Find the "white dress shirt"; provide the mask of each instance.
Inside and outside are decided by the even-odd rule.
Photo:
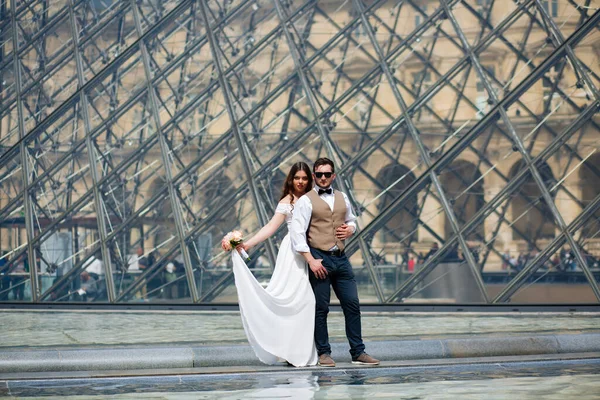
[[[103,262],[93,256],[92,256],[86,267],[84,268],[87,272],[94,273],[98,275],[102,275],[105,273],[104,268]]]
[[[294,205],[293,216],[290,228],[290,236],[293,250],[298,253],[305,252],[310,252],[309,247],[307,242],[306,233],[309,227],[312,214],[312,204],[308,196],[301,196]],[[349,200],[346,194],[341,191],[346,205],[346,210],[345,223],[356,231],[356,217],[353,213]],[[326,202],[333,212],[335,197],[332,190],[331,194],[324,193],[319,197]],[[335,246],[329,250],[336,250],[339,248]],[[318,192],[319,187],[315,186],[314,190]]]
[[[136,254],[130,254],[128,258],[128,266],[127,270],[130,271],[140,271],[139,264],[139,259],[143,258],[141,257]]]

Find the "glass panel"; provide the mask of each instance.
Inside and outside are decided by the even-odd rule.
[[[327,157],[336,161],[337,187],[346,189],[360,226],[346,246],[363,302],[480,303],[486,295],[490,302],[537,303],[597,303],[591,287],[598,284],[600,159],[598,153],[599,32],[594,11],[569,1],[513,2],[469,0],[449,0],[450,15],[440,1],[369,2],[293,1],[239,0],[197,2],[145,0],[133,2],[102,0],[66,2],[30,1],[4,4],[5,19],[0,18],[0,274],[0,300],[32,300],[31,272],[37,271],[40,302],[237,302],[229,256],[218,247],[224,233],[240,228],[249,236],[257,232],[273,214],[286,174],[293,163]],[[252,271],[265,286],[272,274],[273,258],[265,242],[252,250]],[[276,251],[285,233],[284,227],[271,238]]]

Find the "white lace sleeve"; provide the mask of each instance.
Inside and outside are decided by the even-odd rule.
[[[279,213],[287,216],[288,215],[291,213],[291,205],[289,204],[279,202],[277,206],[275,212],[275,213]]]

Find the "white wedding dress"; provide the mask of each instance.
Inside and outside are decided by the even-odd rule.
[[[314,339],[315,298],[308,277],[307,265],[302,257],[293,251],[289,233],[282,240],[273,274],[267,287],[263,288],[248,268],[237,251],[232,251],[232,260],[241,316],[246,335],[251,346],[261,362],[271,365],[285,360],[295,366],[317,365],[317,356]],[[285,214],[288,231],[292,220],[292,205],[279,203],[275,212]]]

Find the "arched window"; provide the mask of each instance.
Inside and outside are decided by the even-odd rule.
[[[483,181],[481,178],[481,174],[475,165],[468,161],[462,160],[457,160],[452,163],[440,176],[442,187],[447,197],[451,202],[452,208],[460,226],[465,225],[485,203]],[[466,240],[482,241],[484,238],[484,224],[483,220],[478,226],[467,235]],[[450,238],[454,232],[447,217],[445,218],[445,237]]]
[[[399,242],[402,241],[405,246],[409,246],[411,242],[418,240],[417,234],[418,218],[418,201],[417,194],[413,193],[402,205],[398,210],[386,223],[384,228],[381,232],[381,241],[385,243]],[[392,164],[381,169],[377,175],[376,179],[388,191],[379,199],[378,210],[383,211],[413,183],[415,179],[414,174],[406,166],[399,164]]]
[[[541,239],[548,239],[555,237],[555,230],[554,219],[550,209],[546,202],[541,196],[541,192],[539,187],[534,180],[529,171],[526,179],[519,189],[519,190],[513,193],[511,221],[513,222],[513,240],[527,240],[532,244]],[[556,181],[550,168],[545,162],[538,170],[546,187],[550,188],[554,185]],[[510,175],[511,179],[519,173],[522,169],[527,168],[524,161],[519,161],[511,168]]]

